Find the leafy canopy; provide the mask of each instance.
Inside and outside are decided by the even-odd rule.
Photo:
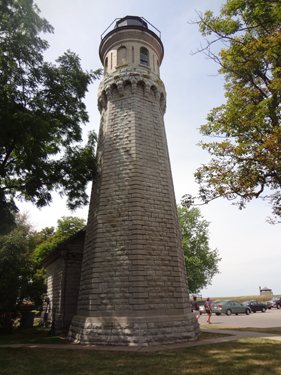
[[[33,227],[29,222],[28,214],[16,214],[15,219],[16,227],[6,235],[0,235],[0,333],[6,326],[7,320],[11,322],[17,316],[16,312],[20,309],[21,304],[26,300],[34,302],[39,307],[41,304],[43,295],[46,291],[45,278],[45,270],[42,265],[42,259],[62,242],[69,238],[84,227],[85,223],[84,219],[70,216],[59,219],[57,223],[57,229],[47,227],[38,232]]]
[[[213,276],[219,272],[218,264],[221,259],[217,249],[211,250],[209,246],[209,235],[208,231],[209,223],[203,219],[200,210],[197,208],[190,208],[178,206],[178,213],[181,231],[184,255],[190,293],[197,293],[202,289],[211,283]]]
[[[68,197],[68,208],[73,209],[87,203],[86,184],[91,181],[96,169],[95,152],[96,136],[94,132],[90,133],[87,145],[83,147],[78,144],[82,141],[81,125],[89,120],[83,99],[88,87],[100,74],[100,70],[87,72],[81,68],[80,59],[75,53],[68,51],[56,60],[57,64],[45,63],[43,55],[49,44],[40,37],[41,33],[53,33],[53,27],[43,18],[39,17],[39,10],[32,0],[1,0],[0,5],[0,177],[0,224],[5,223],[3,217],[11,219],[9,212],[16,209],[14,198],[33,202],[38,208],[48,204],[52,198],[51,193],[55,191]]]
[[[57,227],[56,232],[53,227],[51,228],[44,228],[40,233],[43,239],[41,243],[35,248],[33,255],[33,259],[36,263],[39,269],[42,265],[42,259],[45,257],[61,243],[66,240],[85,227],[86,223],[85,220],[77,217],[69,216],[64,216],[57,221]]]
[[[16,228],[12,230],[9,234],[0,236],[0,329],[1,327],[1,318],[5,312],[12,312],[19,308],[22,302],[25,300],[37,301],[41,298],[46,289],[45,282],[45,275],[41,267],[36,267],[33,257],[33,253],[36,247],[42,240],[40,234],[34,230],[32,226],[29,222],[26,214],[21,215],[17,213],[15,220],[16,224]]]
[[[259,197],[270,202],[274,218],[280,221],[281,211],[281,129],[280,125],[281,89],[281,7],[280,1],[262,0],[227,0],[221,9],[219,16],[215,16],[211,11],[199,15],[198,25],[202,35],[208,37],[206,47],[200,50],[220,65],[219,72],[225,76],[225,89],[226,103],[212,110],[207,117],[208,122],[200,127],[200,131],[203,135],[215,138],[213,142],[202,142],[201,146],[209,152],[212,157],[211,161],[198,169],[195,174],[196,179],[200,186],[199,197],[206,203],[219,197],[223,197],[232,200],[242,208],[251,200]],[[214,53],[211,48],[214,44],[222,41],[223,47],[218,54]],[[188,196],[185,196],[183,202],[188,201]]]

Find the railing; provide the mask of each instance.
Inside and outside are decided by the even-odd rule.
[[[152,31],[161,39],[161,32],[154,26],[148,21],[143,17],[138,17],[141,19],[151,26],[152,27],[148,29]],[[109,32],[115,28],[111,26],[114,24],[115,26],[115,23],[119,20],[123,18],[116,18],[107,28],[101,35],[101,41],[104,38],[105,34]]]

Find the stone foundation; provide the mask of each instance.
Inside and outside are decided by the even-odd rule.
[[[143,346],[154,345],[169,344],[195,340],[200,333],[200,330],[196,319],[192,312],[186,316],[182,316],[168,317],[164,316],[150,317],[142,317],[131,319],[126,317],[104,318],[77,316],[73,319],[71,330],[68,335],[68,339],[82,344],[111,345]]]

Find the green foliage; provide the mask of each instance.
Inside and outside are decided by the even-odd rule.
[[[88,116],[83,100],[89,84],[99,77],[101,70],[88,72],[82,70],[79,57],[69,50],[56,60],[57,65],[44,62],[43,55],[49,44],[39,36],[44,32],[53,32],[53,28],[45,19],[40,17],[38,9],[32,0],[1,0],[0,5],[0,116],[0,199],[1,217],[8,211],[7,219],[11,219],[9,212],[15,206],[14,199],[19,198],[33,202],[39,208],[51,202],[53,190],[68,197],[68,207],[72,209],[87,203],[86,185],[96,171],[95,151],[96,135],[92,132],[85,147],[80,146],[82,132],[80,124],[88,121]]]
[[[14,228],[15,228],[16,224],[15,222],[14,215],[18,210],[13,201],[14,200],[6,200],[5,196],[0,190],[0,235],[3,235],[7,233]]]
[[[86,224],[84,219],[77,218],[77,217],[70,216],[66,217],[64,216],[58,220],[57,225],[57,229],[55,232],[51,231],[54,228],[47,228],[43,229],[40,233],[42,235],[46,234],[46,230],[50,235],[46,236],[43,242],[37,246],[33,254],[33,258],[39,268],[40,268],[42,259],[46,256],[53,250],[61,243],[66,240],[85,227]]]
[[[45,291],[45,279],[44,270],[36,269],[32,257],[34,249],[40,241],[40,236],[33,230],[31,225],[28,222],[27,214],[21,215],[18,214],[15,219],[16,224],[16,228],[6,235],[0,236],[0,330],[4,328],[11,328],[11,323],[16,316],[15,313],[20,307],[21,303],[26,299],[37,302]]]
[[[79,218],[71,216],[66,217],[64,216],[60,219],[58,219],[57,224],[57,232],[61,237],[64,240],[68,238],[76,233],[83,228],[86,224],[84,219]]]
[[[208,123],[201,126],[200,130],[203,135],[217,138],[212,142],[202,142],[201,146],[212,155],[211,162],[199,168],[195,174],[196,179],[200,186],[199,196],[206,203],[218,197],[222,197],[232,200],[242,208],[251,200],[258,197],[267,200],[271,205],[275,220],[280,220],[281,212],[281,194],[280,190],[281,180],[281,128],[280,124],[281,92],[281,3],[277,1],[252,0],[227,0],[220,13],[216,18],[211,11],[199,15],[198,25],[202,35],[214,38],[207,41],[207,46],[201,50],[221,66],[219,72],[225,76],[225,89],[226,103],[212,110],[207,117]],[[223,47],[218,54],[212,53],[211,48],[214,43],[219,41],[223,42]]]
[[[56,232],[53,227],[43,229],[39,232],[35,231],[29,222],[26,214],[21,215],[17,214],[15,218],[16,227],[6,235],[0,235],[0,331],[4,329],[11,328],[12,324],[23,301],[28,300],[34,302],[40,306],[42,297],[46,291],[45,278],[45,270],[41,264],[42,259],[60,243],[66,240],[80,230],[85,226],[85,220],[71,216],[62,218],[58,220],[58,227]]]
[[[187,209],[189,208],[178,206],[178,213],[181,231],[184,254],[189,288],[191,293],[198,293],[203,288],[211,284],[212,277],[219,272],[218,263],[221,259],[217,249],[211,250],[209,246],[209,235],[208,231],[209,223],[203,219],[199,209],[195,208]]]

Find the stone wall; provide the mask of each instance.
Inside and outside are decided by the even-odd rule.
[[[117,59],[117,52],[120,47],[125,47],[127,51],[127,58],[123,65],[136,69],[140,67],[140,48],[143,47],[147,48],[149,52],[149,67],[142,66],[143,69],[151,70],[151,72],[160,76],[159,65],[160,67],[163,57],[163,46],[160,40],[155,39],[152,35],[144,33],[139,30],[124,30],[124,31],[114,34],[108,38],[101,48],[100,55],[103,64],[103,66],[106,58],[108,58],[107,67],[104,72],[110,74],[120,69]]]
[[[81,269],[83,253],[85,234],[85,230],[82,236],[77,237],[72,241],[68,245],[68,251],[67,255],[65,259],[66,264],[65,275],[65,290],[64,313],[64,329],[67,333],[71,322],[73,317],[77,312],[77,306],[79,289],[81,273]]]
[[[98,173],[94,180],[86,236],[77,313],[72,322],[69,333],[69,339],[85,343],[129,345],[146,345],[194,340],[199,332],[198,324],[190,308],[188,287],[174,192],[163,119],[163,115],[166,106],[164,85],[155,74],[147,75],[146,71],[127,68],[119,70],[119,74],[105,77],[100,86],[99,97],[99,106],[101,113],[101,120],[98,147]]]
[[[43,261],[46,268],[46,279],[48,304],[45,302],[43,310],[43,320],[44,318],[44,314],[47,313],[48,324],[52,326],[54,333],[67,332],[73,317],[77,312],[77,307],[78,293],[80,281],[82,259],[85,235],[85,229],[84,229],[61,244],[48,255]]]
[[[43,319],[47,319],[48,324],[53,328],[55,333],[59,333],[62,332],[62,314],[61,307],[62,291],[62,287],[64,267],[64,258],[58,257],[50,264],[46,268],[46,280],[47,292],[48,304],[45,304],[43,311],[47,313],[47,318],[46,317]]]

